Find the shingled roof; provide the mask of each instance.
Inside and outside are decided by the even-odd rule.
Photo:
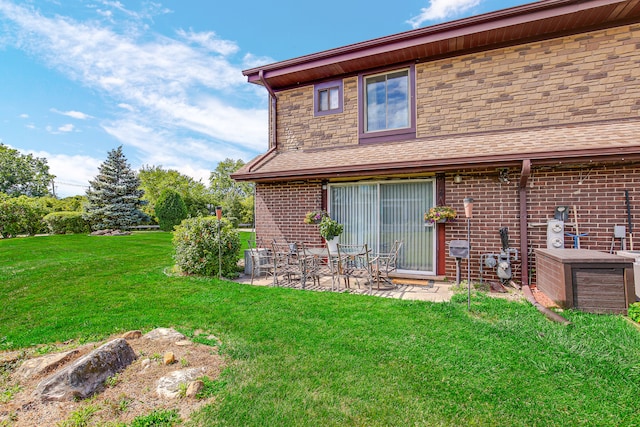
[[[585,123],[578,125],[566,125],[426,138],[394,143],[385,143],[385,151],[377,144],[343,146],[339,148],[279,151],[273,151],[254,159],[233,175],[234,179],[258,181],[268,181],[338,177],[343,176],[368,176],[453,170],[474,167],[501,165],[519,165],[525,159],[531,160],[533,164],[557,163],[561,160],[591,162],[602,160],[613,161],[623,161],[635,158],[640,159],[640,118],[627,120]]]

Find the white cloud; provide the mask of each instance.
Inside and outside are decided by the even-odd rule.
[[[51,109],[52,112],[66,116],[80,120],[85,120],[91,118],[92,118],[92,116],[81,112],[70,110],[72,111],[60,111],[55,109]]]
[[[472,8],[480,4],[481,0],[430,0],[430,5],[426,8],[422,8],[420,14],[407,21],[414,28],[420,27],[424,22],[449,19],[458,16]]]
[[[255,68],[263,65],[270,64],[276,62],[273,58],[266,56],[256,56],[248,52],[243,58],[243,69]]]
[[[20,113],[19,118],[25,119],[29,118],[29,115],[25,113],[21,114]]]
[[[97,175],[99,166],[105,159],[96,159],[89,156],[81,155],[72,155],[58,154],[41,151],[29,151],[24,154],[32,154],[37,157],[46,158],[50,171],[55,177],[55,189],[57,197],[65,197],[84,194],[91,180]]]
[[[59,15],[46,17],[30,6],[21,6],[6,0],[0,0],[0,16],[14,26],[1,36],[12,37],[16,46],[39,58],[52,68],[85,86],[102,93],[102,98],[112,102],[116,116],[99,117],[102,128],[124,145],[136,146],[145,164],[159,164],[155,161],[173,159],[171,166],[178,170],[188,163],[195,170],[202,168],[214,169],[216,161],[229,157],[248,159],[267,148],[267,126],[266,93],[248,85],[241,71],[248,62],[269,62],[268,58],[256,58],[247,54],[237,64],[231,61],[240,48],[234,42],[221,39],[213,32],[178,31],[179,38],[174,39],[149,32],[148,27],[138,21],[154,14],[169,13],[156,4],[148,3],[149,10],[141,12],[128,11],[120,1],[101,1],[101,7],[113,10],[112,19],[125,15],[128,20],[125,26],[116,21],[112,27],[93,21],[78,21]],[[76,111],[58,112],[80,120],[91,117]],[[65,131],[74,130],[64,126]],[[51,125],[46,130],[53,132]]]
[[[74,125],[72,124],[66,124],[59,127],[58,126],[58,131],[61,132],[65,133],[68,132],[72,132],[74,129]]]
[[[181,29],[176,32],[180,37],[189,42],[198,44],[210,51],[225,56],[236,53],[239,49],[236,43],[218,38],[215,32],[201,32],[197,33],[190,30],[188,32]]]

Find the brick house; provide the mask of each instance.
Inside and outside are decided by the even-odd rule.
[[[270,98],[269,149],[233,175],[236,180],[256,182],[256,234],[268,241],[274,238],[323,244],[316,226],[302,223],[307,211],[324,209],[346,226],[342,238],[349,242],[367,242],[376,250],[385,248],[397,238],[405,242],[400,268],[406,274],[455,276],[455,259],[448,256],[448,241],[467,238],[462,199],[473,196],[475,203],[471,229],[472,277],[478,279],[481,255],[501,251],[500,227],[508,227],[511,247],[519,250],[520,260],[514,267],[514,280],[530,283],[534,275],[532,249],[547,246],[547,221],[553,217],[557,206],[570,206],[571,212],[565,231],[575,233],[577,216],[582,248],[609,251],[615,225],[627,225],[626,189],[634,218],[640,199],[636,186],[640,181],[640,0],[546,0],[529,4],[346,46],[243,71],[249,82],[265,86]],[[422,213],[435,205],[449,205],[459,211],[459,221],[425,228]],[[564,244],[571,248],[573,240],[566,236]]]

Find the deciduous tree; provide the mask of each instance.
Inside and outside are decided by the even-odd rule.
[[[22,195],[33,197],[38,197],[50,194],[48,188],[55,176],[49,173],[49,167],[46,159],[35,157],[32,154],[24,155],[18,151],[0,143],[0,192],[14,197]]]
[[[254,187],[253,183],[238,182],[235,181],[229,176],[246,164],[241,159],[235,160],[227,158],[219,163],[216,168],[210,175],[210,187],[215,201],[223,207],[224,215],[229,217],[236,222],[253,222],[253,191]]]
[[[153,209],[161,193],[166,189],[171,189],[177,192],[183,200],[187,208],[188,216],[193,217],[210,214],[206,206],[211,202],[211,196],[205,184],[171,169],[167,170],[159,166],[143,166],[139,172],[139,178],[141,182],[141,187],[145,192],[143,199],[149,201],[148,205],[144,208],[145,212],[152,216],[156,215]]]

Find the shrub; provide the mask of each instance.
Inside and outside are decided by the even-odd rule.
[[[174,227],[180,224],[186,218],[188,213],[186,205],[183,199],[176,191],[169,189],[165,189],[160,195],[156,203],[154,208],[160,229],[164,231],[173,231]]]
[[[33,234],[42,233],[47,231],[46,227],[42,220],[43,216],[49,211],[40,203],[39,199],[25,196],[13,197],[9,197],[0,193],[0,236],[5,237],[10,237],[22,234],[35,235]]]
[[[236,266],[240,245],[239,234],[228,220],[222,219],[219,224],[216,217],[199,217],[184,220],[175,230],[173,241],[175,251],[174,258],[178,266],[184,273],[208,276],[218,276],[219,266],[218,248],[221,247],[221,275],[228,278],[236,278],[238,274]],[[220,232],[218,235],[218,225],[220,225]]]
[[[88,222],[83,219],[81,212],[53,212],[46,215],[43,220],[49,229],[49,232],[53,234],[77,234],[89,232],[90,228]]]
[[[640,323],[640,302],[636,302],[632,304],[631,304],[628,309],[628,315],[633,321],[638,322]]]

